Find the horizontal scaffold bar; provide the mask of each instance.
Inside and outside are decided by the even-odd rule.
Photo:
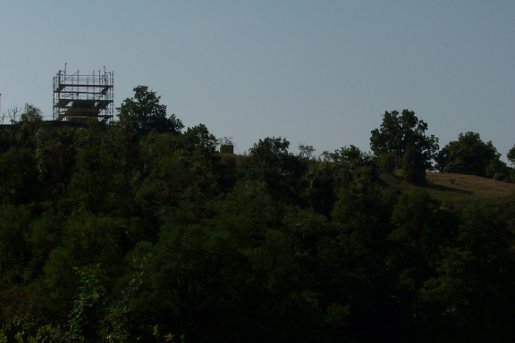
[[[65,83],[61,83],[63,84],[59,84],[56,88],[56,91],[67,87],[89,87],[94,88],[92,87],[99,88],[111,88],[114,86],[111,84],[83,84]]]

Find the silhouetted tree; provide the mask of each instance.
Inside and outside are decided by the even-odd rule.
[[[168,132],[179,133],[183,126],[181,121],[173,114],[168,118],[166,111],[166,105],[160,104],[160,97],[154,91],[149,90],[147,86],[138,86],[132,90],[135,92],[133,97],[124,100],[118,109],[120,122],[124,126],[144,132],[151,130],[155,130],[159,132]]]
[[[433,135],[428,136],[426,133],[428,126],[424,121],[418,119],[414,112],[404,109],[400,115],[398,111],[385,112],[380,129],[375,129],[371,132],[370,145],[372,150],[379,159],[384,160],[394,160],[388,161],[387,166],[383,166],[387,171],[391,169],[391,163],[398,167],[402,167],[409,168],[405,171],[408,181],[419,183],[425,181],[425,170],[432,169],[432,161],[436,156],[438,149],[438,139]]]
[[[438,155],[437,160],[439,170],[445,172],[467,174],[488,177],[493,177],[498,173],[504,173],[506,166],[499,160],[500,156],[491,141],[483,142],[480,137],[479,133],[471,132],[466,132],[459,135],[458,140],[452,141],[443,148]]]

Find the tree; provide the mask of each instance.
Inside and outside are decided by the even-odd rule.
[[[42,117],[42,111],[38,108],[29,104],[25,104],[24,110],[21,114],[21,118],[20,116],[22,122],[41,122],[43,118]]]
[[[26,281],[30,275],[29,269],[29,263],[31,255],[30,247],[27,241],[30,219],[30,211],[25,208],[8,205],[0,207],[0,268],[1,272],[0,281],[0,293],[10,284],[22,281]],[[0,294],[0,300],[5,307],[5,301]]]
[[[36,165],[33,154],[29,149],[25,148],[13,147],[5,152],[0,154],[0,203],[6,204],[7,203],[14,204],[29,203],[39,196],[38,192],[39,188]]]
[[[75,163],[68,189],[68,193],[76,204],[81,204],[86,208],[96,212],[102,212],[111,213],[119,211],[125,211],[130,205],[132,197],[129,183],[130,175],[126,169],[129,163],[127,153],[127,141],[123,135],[118,135],[120,128],[114,128],[108,131],[103,130],[102,127],[91,127],[77,133],[75,142],[77,149],[75,157]]]
[[[507,157],[508,159],[512,164],[515,168],[515,144],[509,151],[507,154]]]
[[[42,111],[38,108],[29,104],[25,104],[24,109],[20,116],[20,121],[16,124],[20,126],[19,135],[17,135],[17,139],[26,147],[33,147],[35,144],[35,137],[37,130],[41,127],[43,122]]]
[[[308,160],[313,158],[313,155],[316,150],[313,146],[309,145],[300,144],[298,147],[299,152],[298,155],[299,158],[308,159]]]
[[[387,154],[393,157],[396,167],[400,167],[405,154],[414,149],[416,150],[421,163],[417,163],[417,168],[425,170],[432,169],[432,165],[431,161],[435,158],[439,147],[437,138],[433,135],[428,136],[426,133],[428,126],[424,121],[418,119],[414,112],[406,109],[404,109],[400,115],[398,111],[385,112],[380,129],[375,129],[371,132],[370,145],[372,150],[378,158]]]
[[[134,93],[134,97],[125,99],[118,109],[120,121],[124,126],[146,132],[151,130],[155,130],[159,132],[168,132],[179,133],[183,126],[181,121],[173,114],[168,118],[166,111],[166,105],[160,104],[160,97],[154,91],[149,90],[147,86],[138,86],[133,89]]]
[[[249,179],[264,181],[268,186],[270,192],[275,198],[286,199],[290,200],[299,198],[299,192],[300,180],[304,173],[306,168],[305,163],[288,151],[290,142],[284,138],[267,137],[255,144],[250,150],[250,156],[246,163],[244,172]]]
[[[487,144],[481,140],[479,133],[472,132],[460,133],[457,141],[452,141],[443,148],[438,155],[437,160],[439,170],[445,172],[466,174],[487,177],[494,177],[499,172],[503,173],[503,163],[499,160],[500,155],[490,140]]]
[[[207,156],[214,154],[216,150],[217,142],[216,137],[210,133],[207,127],[203,124],[200,124],[193,127],[187,129],[184,135],[187,145],[190,150],[198,150],[203,152]]]
[[[417,150],[414,146],[410,145],[405,152],[402,161],[402,167],[403,173],[404,178],[409,182],[416,184],[421,184],[425,183],[426,177],[426,168],[422,154]]]
[[[448,247],[439,246],[443,257],[437,264],[433,276],[425,281],[423,287],[419,289],[418,301],[420,308],[420,319],[426,318],[420,327],[424,329],[434,326],[427,331],[428,341],[497,342],[513,341],[514,333],[511,318],[515,296],[512,290],[515,279],[513,273],[509,272],[515,267],[511,247],[513,243],[513,236],[504,220],[500,219],[494,208],[477,204],[466,208],[463,212],[456,238],[451,241],[452,245]],[[430,336],[435,333],[446,334],[447,340],[437,340]]]
[[[71,176],[75,160],[76,147],[74,129],[67,127],[54,128],[43,126],[36,131],[34,138],[35,142],[34,155],[35,162],[39,178],[43,187],[43,193],[49,198],[55,198],[60,196],[65,193],[66,186]]]

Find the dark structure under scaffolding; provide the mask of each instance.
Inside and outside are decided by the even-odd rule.
[[[105,71],[105,67],[103,72],[99,71],[91,74],[80,74],[78,71],[72,74],[67,74],[65,66],[64,71],[60,69],[53,79],[53,119],[59,121],[68,121],[83,122],[88,120],[107,121],[113,117],[114,109],[114,73]]]

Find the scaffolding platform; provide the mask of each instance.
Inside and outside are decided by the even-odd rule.
[[[114,109],[114,73],[105,71],[92,72],[91,74],[82,74],[78,71],[72,74],[67,74],[65,66],[65,70],[59,70],[53,80],[53,119],[57,121],[68,121],[77,122],[90,120],[105,121],[109,120],[113,117]]]

